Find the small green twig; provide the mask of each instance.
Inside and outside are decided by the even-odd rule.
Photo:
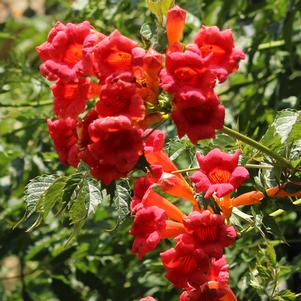
[[[274,217],[276,217],[280,215],[286,211],[282,209],[279,209],[269,214],[269,216]],[[297,200],[292,203],[292,204],[298,206],[296,205],[301,205],[301,198]]]

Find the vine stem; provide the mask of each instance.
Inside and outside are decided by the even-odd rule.
[[[292,169],[291,163],[286,159],[274,152],[264,145],[257,141],[252,139],[252,138],[246,136],[239,132],[224,126],[225,127],[219,131],[222,132],[230,136],[247,144],[253,147],[267,155],[272,158],[282,166],[285,167]]]
[[[271,165],[265,165],[249,164],[245,164],[247,165],[244,165],[244,167],[249,168],[268,169],[272,169],[274,167]],[[184,169],[172,171],[171,173],[174,174],[189,172],[196,171],[200,170],[200,167],[194,167],[190,168]]]

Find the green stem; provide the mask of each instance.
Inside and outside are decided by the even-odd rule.
[[[285,212],[283,209],[279,209],[269,214],[269,216],[274,217],[276,217],[280,215]],[[301,205],[301,199],[299,199],[293,202],[291,203],[296,206]]]
[[[189,172],[196,171],[200,170],[200,167],[193,167],[195,168],[190,168],[178,170],[173,171],[170,173],[175,174]]]
[[[279,165],[292,169],[292,167],[289,161],[276,153],[275,153],[267,147],[259,142],[252,139],[234,130],[224,126],[224,128],[220,130],[222,132],[230,136],[247,144],[262,152],[272,158],[279,163]]]
[[[244,166],[244,167],[249,168],[267,169],[271,169],[274,167],[270,165],[261,165],[251,164],[247,164],[245,165]],[[194,167],[190,168],[184,169],[172,171],[171,173],[174,174],[189,172],[196,171],[200,170],[200,167]]]
[[[46,101],[44,102],[36,103],[32,103],[28,102],[30,103],[13,104],[4,104],[0,103],[0,107],[10,108],[10,107],[14,108],[31,107],[38,107],[50,105],[54,102],[52,101]]]
[[[250,164],[246,164],[243,166],[247,168],[251,168],[266,169],[273,169],[273,166],[271,165],[264,165]]]

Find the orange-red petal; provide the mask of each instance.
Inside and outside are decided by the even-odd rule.
[[[168,238],[176,237],[177,236],[181,234],[185,233],[185,228],[183,224],[181,223],[176,222],[167,220],[166,223],[166,227],[161,233],[161,239]]]
[[[152,188],[148,189],[148,190],[143,198],[143,203],[147,206],[156,206],[164,210],[169,218],[170,218],[177,221],[182,222],[182,217],[183,219],[184,214],[181,210],[170,202],[165,198],[156,193]]]
[[[183,34],[185,24],[186,12],[178,6],[175,6],[169,10],[167,15],[166,24],[166,28],[169,46],[179,42]]]
[[[246,193],[245,193],[237,197],[232,200],[232,204],[235,208],[236,207],[244,205],[252,205],[257,204],[264,198],[264,194],[258,191],[251,191]]]
[[[294,193],[290,193],[278,187],[272,187],[268,189],[267,188],[266,192],[268,196],[272,198],[275,197],[283,197],[292,196],[290,197],[297,196],[301,196],[301,190]]]

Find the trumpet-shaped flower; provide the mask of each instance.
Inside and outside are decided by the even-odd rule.
[[[91,82],[91,80],[87,78],[81,78],[76,82],[68,83],[58,80],[54,86],[52,86],[52,90],[54,97],[53,110],[58,118],[65,118],[70,117],[76,119],[80,113],[84,112],[86,106],[87,100],[99,96],[100,88],[98,84]]]
[[[144,143],[144,151],[145,153],[149,153],[158,152],[163,150],[165,137],[165,132],[158,130],[156,130],[148,129],[144,131],[144,137],[148,137],[147,138]]]
[[[207,253],[211,257],[219,258],[222,254],[224,248],[232,244],[236,239],[237,235],[234,226],[225,225],[224,217],[218,214],[214,214],[207,210],[206,210],[202,212],[195,211],[191,212],[188,216],[183,218],[183,223],[188,232],[192,235],[202,244],[215,245],[214,249],[209,249],[208,248],[209,252],[214,251],[214,253]]]
[[[55,148],[58,153],[60,161],[64,164],[68,165],[69,164],[77,168],[79,161],[78,154],[79,150],[78,146],[77,125],[77,121],[69,117],[65,119],[60,119],[52,121],[49,119],[47,120],[49,132],[54,144]]]
[[[186,11],[176,5],[169,10],[166,19],[166,29],[169,47],[171,47],[175,44],[179,43],[180,40],[183,34],[185,24],[186,12]]]
[[[79,144],[82,149],[86,147],[88,144],[92,143],[92,142],[90,138],[88,130],[91,123],[95,120],[99,118],[98,114],[95,109],[90,109],[92,110],[89,110],[83,120],[80,120],[78,123],[77,132],[79,139]]]
[[[226,262],[225,255],[218,260],[211,259],[210,263],[210,267],[208,272],[198,276],[196,283],[187,287],[186,291],[184,291],[180,297],[179,301],[215,301],[238,301],[230,288],[227,283],[229,278],[228,270],[228,266]]]
[[[287,182],[283,184],[283,185],[275,187],[272,187],[266,190],[267,195],[272,198],[275,197],[285,197],[290,196],[292,197],[297,196],[301,196],[301,182]]]
[[[245,180],[249,178],[249,174],[247,170],[243,167],[238,167],[238,162],[240,151],[238,150],[235,151],[234,155],[230,155],[221,151],[216,148],[203,157],[198,153],[196,155],[200,168],[200,171],[195,172],[190,178],[195,185],[196,192],[206,191],[205,198],[208,198],[215,192],[218,198],[222,197],[230,193],[239,187]]]
[[[203,25],[194,40],[195,43],[198,47],[201,55],[208,58],[207,64],[209,69],[214,73],[216,77],[221,83],[227,79],[228,74],[235,72],[238,68],[239,61],[245,58],[245,55],[241,49],[235,48],[232,31],[229,29],[222,31],[216,26],[210,26],[208,27]]]
[[[224,197],[219,198],[215,196],[214,197],[215,201],[218,205],[222,211],[223,215],[226,219],[229,219],[231,215],[233,207],[236,207],[244,205],[253,205],[257,204],[264,198],[264,194],[258,191],[251,191],[246,193],[245,193],[234,198],[231,198],[229,194],[224,196]]]
[[[161,80],[161,88],[170,93],[178,93],[180,89],[187,88],[197,88],[203,91],[207,91],[213,88],[215,83],[215,79],[213,75],[206,66],[206,58],[202,58],[199,54],[191,51],[180,52],[171,52],[166,55],[166,65],[164,70],[163,68],[160,74]]]
[[[91,166],[91,174],[102,181],[106,184],[110,184],[114,180],[127,175],[128,172],[131,171],[137,162],[139,157],[142,153],[142,131],[132,127],[131,121],[126,116],[119,116],[117,117],[109,117],[96,119],[89,125],[88,132],[91,143],[87,146],[85,150],[81,152],[80,156],[87,164]]]
[[[209,267],[209,257],[204,251],[202,247],[191,235],[185,233],[180,235],[175,238],[176,242],[176,246],[160,254],[162,262],[164,266],[169,272],[165,275],[167,279],[173,283],[175,287],[180,288],[185,288],[189,285],[190,279],[192,279],[201,272],[206,272]]]
[[[136,213],[134,222],[129,233],[136,237],[135,238],[132,248],[132,252],[138,254],[139,259],[143,258],[146,253],[154,249],[158,244],[161,238],[161,233],[166,227],[166,215],[165,211],[155,206],[150,206],[152,207],[143,208]]]
[[[138,90],[133,82],[134,79],[131,73],[127,72],[122,73],[117,73],[113,74],[107,78],[104,85],[102,85],[101,92],[101,97],[100,101],[96,105],[96,110],[101,117],[115,116],[122,115],[126,116],[131,119],[136,121],[141,120],[144,118],[145,109],[144,105],[143,100],[138,92]]]
[[[145,103],[151,103],[156,105],[160,86],[160,79],[159,75],[162,67],[162,55],[158,52],[151,48],[147,51],[141,48],[135,47],[132,52],[133,56],[133,72],[138,90]]]
[[[107,77],[116,72],[132,71],[133,57],[132,50],[138,46],[136,42],[120,34],[119,30],[114,30],[110,35],[106,37],[99,43],[95,47],[94,51],[94,55],[96,66],[97,73],[98,77],[103,80]]]
[[[192,143],[196,144],[201,139],[215,138],[215,130],[223,128],[224,124],[224,117],[225,113],[224,108],[219,102],[217,97],[213,91],[205,95],[200,90],[192,89],[183,89],[176,97],[172,116],[177,128],[178,134],[180,138],[187,134]]]
[[[54,27],[49,33],[47,41],[37,47],[37,51],[43,63],[40,68],[41,74],[51,80],[60,79],[65,82],[72,82],[82,75],[85,75],[85,70],[89,67],[83,63],[83,50],[86,39],[90,41],[92,36],[90,35],[97,36],[97,40],[101,40],[104,36],[101,34],[96,32],[92,25],[87,20],[79,24],[68,23],[65,25],[60,22],[57,22]]]

